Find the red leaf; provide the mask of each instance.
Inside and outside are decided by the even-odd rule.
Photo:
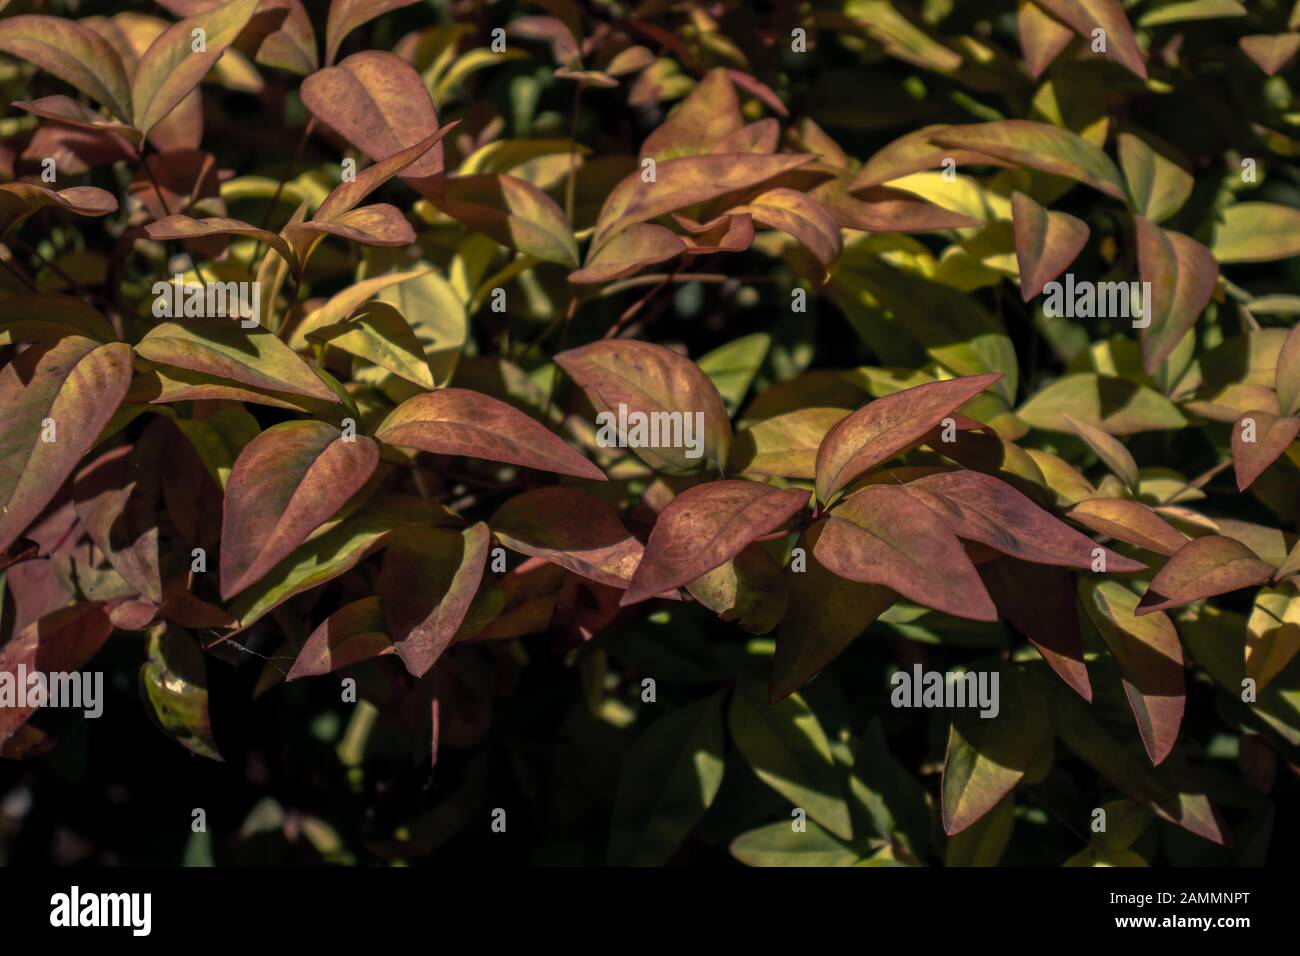
[[[725,480],[694,486],[679,494],[661,512],[647,543],[644,557],[620,603],[624,606],[640,602],[690,582],[732,558],[753,540],[778,528],[807,505],[809,493],[798,489],[777,489],[765,484],[735,480]]]

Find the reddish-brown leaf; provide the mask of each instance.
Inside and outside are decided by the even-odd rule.
[[[1022,299],[1027,302],[1037,296],[1047,283],[1059,276],[1075,259],[1086,244],[1090,233],[1086,223],[1066,213],[1048,210],[1023,193],[1017,192],[1012,195],[1012,203],[1016,256],[1020,274]]]
[[[1131,499],[1111,498],[1090,498],[1075,505],[1066,513],[1069,518],[1093,531],[1159,554],[1172,555],[1188,542],[1186,537],[1147,506]]]
[[[818,499],[826,504],[842,488],[871,469],[918,443],[933,429],[965,403],[1003,377],[999,372],[925,384],[893,393],[869,403],[835,425],[826,435],[818,451],[816,465],[816,484]]]
[[[834,573],[851,580],[887,586],[907,598],[940,611],[973,620],[996,621],[997,612],[963,546],[942,518],[899,486],[873,485],[854,493],[832,510],[817,545],[816,558]]]
[[[1300,433],[1300,419],[1292,416],[1280,416],[1261,410],[1254,410],[1245,413],[1233,426],[1231,441],[1235,473],[1239,490],[1244,491],[1283,454]]]
[[[323,675],[381,655],[395,653],[393,644],[386,631],[386,624],[379,597],[371,596],[344,606],[332,614],[315,629],[304,644],[284,680],[289,681],[305,677]]]
[[[417,2],[417,0],[331,0],[328,14],[325,50],[326,54],[325,61],[327,65],[333,64],[339,47],[344,39],[354,30],[384,14]]]
[[[1137,596],[1116,581],[1095,582],[1081,579],[1079,583],[1081,601],[1108,648],[1120,672],[1126,696],[1135,717],[1145,749],[1153,765],[1161,763],[1169,754],[1177,739],[1185,707],[1185,684],[1182,649],[1177,632],[1166,614],[1160,613],[1139,617],[1134,614],[1138,604]]]
[[[629,276],[647,267],[667,261],[687,250],[688,246],[681,237],[664,226],[648,223],[638,223],[617,235],[595,255],[589,258],[585,266],[569,274],[569,282],[581,285],[609,282]]]
[[[127,391],[131,376],[131,348],[123,343],[102,344],[78,335],[69,335],[60,339],[35,345],[15,356],[0,372],[0,487],[0,550],[6,549],[43,510],[112,417]]]
[[[450,644],[465,618],[481,582],[492,537],[487,525],[480,522],[463,531],[439,528],[409,528],[394,535],[386,550],[378,585],[378,594],[396,652],[412,675],[419,677],[427,673]]]
[[[278,424],[261,433],[244,447],[231,471],[224,498],[220,562],[221,594],[227,600],[256,582],[296,549],[310,534],[335,515],[367,482],[378,464],[378,447],[372,439],[358,435],[346,440],[336,426],[314,421],[295,421]]]
[[[603,472],[539,422],[509,405],[486,395],[458,388],[444,388],[437,391],[415,396],[394,409],[375,431],[375,438],[385,443],[445,455],[460,455],[501,462],[599,481],[607,480]]]
[[[556,486],[528,491],[509,500],[496,511],[489,523],[497,537],[505,546],[524,554],[545,559],[593,581],[619,588],[626,588],[642,558],[643,546],[627,530],[613,509],[603,501],[577,488]]]
[[[1148,590],[1137,605],[1136,614],[1140,616],[1241,589],[1265,584],[1273,577],[1274,567],[1258,558],[1254,551],[1236,539],[1213,534],[1191,540],[1174,554],[1152,580]]]
[[[1127,572],[1143,570],[1145,566],[1102,547],[1054,517],[1005,482],[977,472],[963,470],[928,475],[906,484],[905,488],[943,515],[959,537],[984,544],[1001,553],[1034,563],[1091,570],[1095,562],[1094,551],[1101,550],[1107,572]]]
[[[1218,262],[1209,249],[1187,236],[1164,229],[1138,215],[1135,219],[1140,273],[1143,281],[1151,283],[1151,301],[1144,303],[1144,320],[1150,323],[1142,332],[1144,367],[1147,374],[1153,374],[1173,351],[1209,303],[1220,275]]]
[[[29,624],[0,648],[0,673],[12,674],[11,681],[17,681],[19,666],[27,673],[78,672],[100,649],[114,629],[101,602],[79,604],[54,611]],[[0,746],[8,741],[30,717],[36,708],[31,706],[7,706],[0,709]]]
[[[778,528],[806,506],[810,493],[797,489],[777,489],[765,484],[734,480],[725,480],[694,486],[679,494],[660,513],[647,543],[644,556],[620,604],[624,606],[640,602],[693,581],[736,555],[751,541]]]
[[[334,129],[354,146],[378,160],[392,156],[406,147],[416,144],[438,131],[438,119],[431,97],[419,75],[408,63],[391,53],[369,50],[349,56],[337,66],[328,66],[303,81],[300,92],[303,102],[316,118]],[[426,196],[434,193],[443,169],[443,148],[438,144],[405,167],[403,177]]]
[[[1066,569],[1021,561],[1011,557],[1000,557],[995,560],[978,565],[978,570],[1000,614],[1035,646],[1055,673],[1085,700],[1092,701],[1092,690],[1085,661],[1072,573]]]
[[[60,17],[33,15],[21,15],[0,20],[0,51],[25,59],[71,85],[106,107],[121,120],[128,122],[132,120],[130,87],[125,66],[117,52],[109,42],[93,30],[78,22]]]

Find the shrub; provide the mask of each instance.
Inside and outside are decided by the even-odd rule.
[[[1300,753],[1300,488],[1299,175],[1293,90],[1300,12],[1283,3],[945,2],[708,3],[160,0],[165,12],[8,10],[0,23],[4,92],[0,338],[0,548],[4,553],[0,742],[38,791],[28,844],[0,842],[0,858],[44,855],[38,836],[71,825],[97,859],[380,862],[496,852],[519,862],[1122,865],[1264,862]],[[108,674],[104,727],[15,692],[19,675],[86,669]],[[71,804],[73,788],[127,783],[160,832],[149,841]]]

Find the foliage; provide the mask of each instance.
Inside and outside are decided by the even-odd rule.
[[[1300,178],[1296,74],[1300,4],[1158,0],[814,0],[806,3],[391,0],[160,0],[162,11],[18,3],[0,16],[0,81],[13,108],[1,123],[0,546],[4,560],[0,671],[101,669],[110,682],[104,727],[58,708],[0,706],[3,775],[30,767],[39,802],[123,782],[176,831],[144,842],[83,812],[33,818],[29,834],[71,824],[101,859],[407,861],[492,853],[527,862],[875,865],[1264,863],[1300,761],[1300,331]],[[997,680],[996,717],[898,692],[903,679],[938,670]],[[189,827],[192,806],[213,814],[212,834]],[[678,426],[662,443],[644,422]]]

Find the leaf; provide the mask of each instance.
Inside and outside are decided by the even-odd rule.
[[[1100,428],[1110,434],[1121,436],[1146,431],[1182,428],[1188,423],[1176,406],[1153,389],[1120,378],[1085,372],[1066,375],[1040,390],[1015,412],[1027,425],[1048,431],[1071,432],[1064,416],[1066,411],[1078,420]]]
[[[552,262],[571,269],[579,264],[577,245],[571,227],[559,206],[541,190],[525,180],[505,174],[493,173],[454,177],[445,182],[445,196],[437,201],[438,207],[446,214],[487,235],[500,243],[545,262]]]
[[[1023,193],[1015,192],[1012,198],[1016,258],[1020,274],[1022,299],[1027,302],[1040,294],[1045,285],[1061,274],[1076,258],[1087,242],[1090,232],[1085,223],[1069,214],[1047,210]]]
[[[724,760],[722,694],[676,709],[653,723],[627,751],[614,797],[608,857],[610,865],[666,865],[708,811],[722,783]]]
[[[1245,654],[1245,675],[1256,680],[1259,687],[1263,688],[1284,671],[1300,650],[1300,594],[1292,587],[1283,586],[1276,588],[1263,588],[1258,593],[1248,620]]]
[[[960,537],[979,542],[1004,554],[1034,563],[1089,569],[1093,566],[1095,549],[1102,552],[1109,572],[1126,572],[1143,570],[1145,566],[1097,545],[1090,539],[1059,521],[1005,482],[977,472],[961,470],[927,475],[904,485],[904,489],[937,511]]]
[[[344,321],[314,329],[306,336],[309,340],[338,349],[381,367],[423,388],[432,390],[436,384],[422,345],[407,321],[397,309],[385,302],[370,302],[350,314]]]
[[[427,89],[417,73],[408,63],[391,53],[368,50],[348,56],[337,66],[328,66],[305,79],[300,90],[302,101],[317,119],[334,129],[355,147],[379,161],[421,142],[439,131],[437,114]],[[438,144],[404,167],[403,175],[415,188],[426,191],[443,170],[443,148]]]
[[[1092,498],[1078,502],[1066,513],[1069,518],[1093,531],[1159,554],[1172,555],[1187,543],[1187,538],[1144,504],[1129,499],[1113,498]]]
[[[486,524],[480,522],[463,531],[433,528],[403,529],[388,545],[377,589],[397,654],[413,676],[420,677],[429,671],[449,645],[462,624],[481,583],[492,536]]]
[[[886,586],[907,598],[940,611],[971,620],[997,621],[997,612],[964,548],[940,516],[898,486],[872,485],[850,495],[831,512],[816,546],[816,557],[826,568],[850,580]]]
[[[1034,0],[1042,7],[1060,20],[1068,24],[1087,41],[1091,42],[1094,30],[1103,29],[1107,44],[1107,56],[1112,56],[1117,63],[1145,81],[1148,76],[1139,46],[1119,0]]]
[[[1253,410],[1242,416],[1233,427],[1231,440],[1235,472],[1239,491],[1244,491],[1280,457],[1284,454],[1300,433],[1300,418],[1277,416],[1265,411]],[[1248,425],[1254,429],[1251,441],[1245,441],[1246,429]]]
[[[760,225],[786,233],[802,244],[827,271],[842,251],[843,245],[839,224],[823,205],[805,193],[782,187],[763,192],[749,203],[729,210],[731,214],[748,213]]]
[[[1296,56],[1300,51],[1300,34],[1291,34],[1243,36],[1238,41],[1239,48],[1266,74],[1271,77],[1288,68],[1294,61]]]
[[[71,85],[107,108],[118,118],[128,123],[132,120],[130,86],[125,66],[117,52],[109,42],[93,30],[78,22],[60,17],[33,15],[21,15],[0,20],[0,51],[22,58]]]
[[[787,571],[788,609],[777,632],[768,699],[774,703],[784,699],[808,682],[833,660],[881,614],[896,602],[898,594],[886,587],[859,583],[836,575],[816,560],[817,546],[826,526],[826,522],[816,522],[798,540],[808,567],[804,571]]]
[[[1065,50],[1074,36],[1070,28],[1056,20],[1031,0],[1018,0],[1018,33],[1026,65],[1032,77],[1037,80],[1047,68]]]
[[[977,821],[949,839],[945,848],[944,867],[992,867],[998,865],[1009,844],[1015,821],[1014,798],[1008,794]]]
[[[728,721],[731,736],[742,756],[760,779],[836,837],[847,840],[852,838],[852,828],[839,777],[826,736],[815,715],[797,694],[775,704],[766,704],[753,685],[743,682],[733,692]]]
[[[741,129],[745,123],[734,87],[725,69],[715,68],[710,70],[666,120],[647,137],[640,148],[640,157],[652,157],[658,163],[684,156],[711,152],[714,145]]]
[[[171,25],[155,39],[141,57],[135,69],[131,84],[132,121],[141,134],[147,134],[161,121],[196,87],[248,23],[258,5],[258,0],[230,0],[230,2]],[[193,48],[195,30],[203,30],[204,50],[196,53]]]
[[[674,475],[699,473],[711,464],[720,471],[724,469],[730,453],[731,431],[729,417],[718,390],[703,371],[687,358],[660,345],[623,339],[608,339],[558,354],[554,362],[581,388],[597,411],[608,415],[610,435],[630,444],[639,458],[658,471]],[[679,429],[664,448],[630,440],[623,421],[634,422],[634,412],[648,424],[661,423],[664,427],[655,429],[661,436],[676,416],[680,421]],[[687,436],[693,437],[694,449],[687,447]]]
[[[1001,616],[1032,643],[1055,673],[1084,700],[1091,701],[1093,694],[1084,655],[1072,573],[1064,569],[1025,562],[1008,556],[978,565],[978,570]]]
[[[646,268],[670,260],[688,249],[680,236],[665,227],[647,223],[638,223],[617,235],[596,254],[590,257],[584,267],[569,273],[569,282],[578,285],[584,285],[611,282],[634,274]]]
[[[1136,494],[1140,483],[1140,476],[1138,467],[1130,452],[1120,441],[1101,429],[1076,419],[1068,413],[1062,413],[1062,418],[1111,471],[1132,491]]]
[[[751,634],[765,634],[773,630],[782,620],[788,608],[788,589],[783,571],[761,546],[755,543],[749,545],[733,558],[687,584],[688,591],[695,599],[719,615],[724,622],[735,623]]]
[[[459,388],[444,388],[408,399],[392,411],[376,429],[374,437],[381,442],[442,455],[461,455],[599,481],[607,480],[602,471],[539,422],[505,403],[485,395]]]
[[[1226,846],[1229,841],[1227,829],[1217,810],[1201,792],[1175,792],[1158,776],[1118,744],[1112,734],[1096,721],[1090,712],[1071,696],[1062,694],[1049,684],[1042,684],[1049,699],[1054,726],[1059,736],[1076,755],[1118,788],[1161,817],[1211,842]]]
[[[697,365],[713,381],[728,411],[733,412],[738,408],[762,366],[772,343],[772,336],[766,333],[754,333],[733,339],[700,358]],[[3,303],[0,303],[0,316],[3,316]]]
[[[530,490],[513,497],[496,511],[489,522],[498,539],[507,547],[524,554],[544,559],[590,580],[616,588],[627,588],[643,555],[643,546],[627,530],[613,509],[603,501],[577,488],[557,486]]]
[[[264,328],[243,328],[242,323],[228,318],[205,318],[163,322],[153,327],[136,346],[136,353],[148,360],[188,371],[269,391],[300,395],[330,403],[339,403],[339,398],[311,368],[272,333]]]
[[[51,206],[83,216],[100,217],[116,211],[118,207],[116,199],[109,193],[96,187],[75,187],[56,191],[27,182],[0,183],[0,238],[6,237],[13,229],[39,210]]]
[[[774,416],[737,433],[733,441],[729,470],[740,474],[812,479],[816,476],[816,458],[820,447],[830,429],[849,414],[845,409],[810,407]]]
[[[1160,613],[1137,617],[1138,597],[1116,581],[1094,581],[1080,578],[1079,594],[1085,609],[1109,649],[1122,677],[1125,693],[1137,723],[1147,754],[1154,766],[1165,760],[1176,743],[1185,708],[1185,687],[1182,650],[1178,635],[1167,615]]]
[[[1119,156],[1131,204],[1138,215],[1152,223],[1162,222],[1179,211],[1190,196],[1194,185],[1194,179],[1181,159],[1175,160],[1159,151],[1146,139],[1133,133],[1125,132],[1118,137]]]
[[[172,215],[140,227],[137,233],[155,241],[192,239],[223,235],[233,235],[253,239],[273,247],[291,268],[298,271],[298,260],[288,243],[279,235],[238,220],[221,217],[197,219],[182,215]]]
[[[1295,325],[1288,334],[1277,357],[1275,388],[1281,413],[1290,416],[1300,412],[1300,325]],[[0,317],[3,313],[5,304],[0,305]]]
[[[373,440],[362,435],[347,439],[338,428],[321,422],[299,421],[276,424],[253,439],[241,452],[232,469],[224,497],[220,562],[221,595],[226,601],[262,578],[335,514],[366,484],[378,464],[378,448]]]
[[[831,428],[820,446],[816,460],[817,498],[824,503],[829,502],[838,491],[860,476],[918,443],[947,417],[1002,377],[1000,372],[929,383],[892,393],[867,404]]]
[[[1152,375],[1173,352],[1183,338],[1192,328],[1212,297],[1219,275],[1219,265],[1209,250],[1188,236],[1163,229],[1138,215],[1136,222],[1138,254],[1142,281],[1151,283],[1151,301],[1144,304],[1150,325],[1142,331],[1144,370]]]
[[[1261,561],[1251,549],[1237,540],[1215,534],[1210,534],[1190,541],[1171,557],[1151,581],[1149,589],[1137,606],[1136,615],[1144,615],[1237,590],[1267,583],[1273,575],[1273,566]]]
[[[660,513],[647,543],[645,553],[628,589],[619,602],[621,606],[637,603],[693,581],[736,555],[751,541],[778,528],[806,506],[809,492],[793,489],[777,489],[764,484],[734,480],[724,480],[693,486],[680,493]]]
[[[218,761],[222,760],[212,734],[205,661],[201,649],[190,635],[172,628],[162,628],[150,634],[148,644],[148,660],[141,666],[139,677],[141,696],[148,704],[148,712],[163,732],[194,753]]]
[[[20,667],[27,674],[38,672],[46,674],[78,671],[95,656],[112,632],[113,627],[101,602],[78,604],[53,611],[30,623],[0,648],[0,673],[8,674],[10,687],[16,686]],[[0,709],[0,744],[8,743],[37,709],[29,704],[24,706],[6,706]]]
[[[348,604],[333,613],[315,629],[304,644],[285,679],[289,681],[305,677],[327,674],[393,651],[379,598],[372,596]]]
[[[1046,703],[1013,667],[1003,666],[999,670],[998,714],[988,719],[967,710],[957,710],[950,726],[942,783],[942,817],[945,833],[952,836],[965,830],[995,808],[1014,788],[1044,750],[1051,751],[1052,736]]]
[[[12,105],[27,112],[68,125],[97,132],[115,132],[135,136],[133,127],[126,123],[114,120],[91,107],[64,95],[53,95],[29,101],[15,100]]]
[[[366,23],[394,10],[402,8],[416,2],[416,0],[331,0],[328,16],[325,52],[327,65],[333,63],[339,47],[348,34]]]
[[[1196,20],[1243,16],[1247,15],[1247,9],[1240,3],[1235,0],[1181,0],[1181,2],[1173,2],[1147,11],[1138,19],[1138,26],[1146,28]]]
[[[860,855],[849,848],[812,821],[807,821],[805,831],[795,831],[789,821],[779,821],[741,834],[732,841],[729,850],[736,859],[749,867],[845,867],[855,865]]]
[[[657,164],[654,182],[643,182],[641,172],[633,173],[621,181],[609,195],[600,211],[588,257],[589,263],[605,244],[624,229],[690,205],[714,199],[731,192],[750,189],[808,162],[814,157],[806,155],[766,155],[743,153],[692,156],[669,160]]]
[[[101,342],[111,342],[116,338],[112,326],[102,314],[82,300],[73,296],[50,292],[43,292],[27,295],[18,295],[0,301],[0,344],[9,345],[21,342],[37,342],[55,339],[71,334],[82,336]]]
[[[161,492],[162,450],[158,431],[147,429],[135,446],[119,446],[99,456],[77,474],[73,489],[74,507],[91,538],[116,571],[143,596],[155,602],[163,601],[163,589],[159,567],[158,524],[157,511]]]
[[[1119,171],[1109,157],[1098,148],[1072,131],[1042,123],[1024,120],[1003,120],[981,124],[942,127],[931,135],[932,141],[944,146],[975,151],[1007,162],[1085,183],[1114,198],[1122,200],[1125,195]]]
[[[414,144],[398,150],[358,172],[353,181],[341,183],[332,190],[318,208],[312,218],[312,222],[336,221],[357,207],[364,199],[399,173],[426,158],[430,151],[437,147],[445,136],[459,125],[459,121],[455,121],[435,130]]]
[[[1300,254],[1300,209],[1265,202],[1245,202],[1235,204],[1222,211],[1222,220],[1215,231],[1211,251],[1220,264],[1263,262],[1289,258]]]
[[[239,621],[240,629],[246,629],[271,610],[297,595],[328,582],[351,570],[363,559],[385,544],[394,531],[408,524],[429,525],[454,523],[456,519],[437,505],[417,498],[418,508],[402,496],[380,492],[355,512],[323,529],[300,546],[263,578],[239,594],[231,603],[229,610]]]
[[[0,369],[0,408],[5,409],[0,434],[0,553],[9,547],[49,503],[85,453],[89,451],[125,396],[131,377],[131,348],[123,343],[102,344],[78,335],[70,335],[60,339],[31,346]]]

